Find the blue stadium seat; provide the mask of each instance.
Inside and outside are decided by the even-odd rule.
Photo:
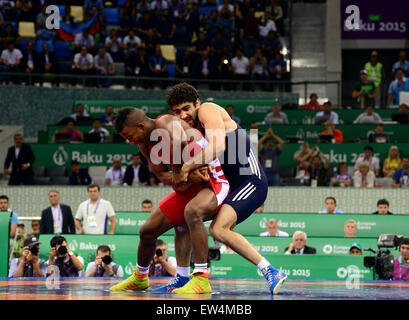
[[[120,7],[124,2],[125,4],[126,0],[117,0],[117,6]]]
[[[65,15],[65,10],[66,6],[64,5],[58,5],[57,7],[59,8],[59,12],[61,17]]]
[[[72,53],[70,49],[70,45],[68,42],[62,41],[56,41],[54,45],[57,58],[72,58]]]
[[[199,8],[198,12],[199,10],[200,15],[210,15],[213,11],[217,11],[218,9],[218,7],[216,6],[207,6],[205,7],[199,7]]]
[[[33,42],[33,40],[29,39],[20,39],[20,49],[22,52],[25,51],[27,46],[28,42]]]
[[[13,26],[13,30],[16,32],[18,32],[18,23],[15,21],[4,21],[4,23],[1,29],[4,30],[5,26],[9,24],[11,24]]]
[[[119,8],[105,8],[104,11],[107,24],[119,24]]]
[[[176,78],[175,77],[176,72],[175,65],[176,64],[167,64],[167,70],[169,74],[169,77],[172,79]]]
[[[36,50],[39,54],[42,50],[42,47],[43,43],[48,43],[49,47],[49,51],[52,52],[54,51],[54,46],[52,41],[41,40],[37,40],[36,45]]]

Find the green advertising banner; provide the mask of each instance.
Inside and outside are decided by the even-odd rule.
[[[119,157],[122,163],[126,164],[130,163],[132,154],[139,152],[139,148],[137,146],[128,144],[98,144],[71,143],[67,144],[30,144],[36,159],[35,166],[56,167],[64,166],[69,167],[72,160],[78,160],[84,167],[95,166],[112,166],[113,160],[115,157]]]
[[[355,256],[317,255],[312,256],[304,255],[282,255],[266,253],[265,256],[275,267],[284,271],[292,278],[329,279],[346,279],[350,272],[358,270],[360,275],[361,279],[372,280],[372,272],[363,266],[363,256]],[[113,256],[114,262],[121,265],[126,276],[131,275],[135,267],[137,257],[138,237],[129,235],[116,235],[112,236],[102,235],[63,235],[67,240],[69,249],[73,251],[84,259],[84,273],[89,262],[94,261],[98,246],[103,244],[110,246]],[[262,276],[256,267],[236,253],[228,252],[221,247],[221,259],[218,261],[211,261],[210,273],[215,277],[242,277],[261,278]],[[53,235],[40,235],[40,259],[47,261],[50,248],[49,243]],[[159,237],[166,242],[169,256],[175,256],[174,249],[174,242],[173,237],[165,236]],[[209,244],[212,245],[212,241],[209,238]]]
[[[9,252],[9,243],[10,225],[11,213],[7,211],[0,211],[0,277],[8,277]]]
[[[257,236],[266,231],[266,224],[268,220],[273,218],[277,220],[280,230],[287,232],[291,237],[297,229],[306,232],[308,237],[327,237],[342,238],[345,236],[344,225],[347,220],[354,220],[357,224],[357,228],[355,237],[364,238],[372,238],[376,240],[380,234],[387,233],[397,234],[409,236],[409,215],[388,215],[348,214],[332,215],[322,214],[292,213],[258,213],[252,215],[247,219],[236,227],[234,230],[245,236]],[[116,234],[139,234],[140,227],[146,220],[150,213],[138,212],[116,212],[117,225],[116,230]],[[211,221],[207,221],[205,224],[208,230]],[[173,228],[167,234],[174,234]]]
[[[122,163],[130,163],[130,159],[132,154],[139,151],[139,147],[128,144],[95,144],[71,143],[69,144],[31,144],[32,149],[36,159],[35,166],[55,167],[62,166],[70,167],[70,160],[78,160],[84,166],[112,166],[113,158],[117,156],[121,158]],[[320,143],[319,146],[321,151],[328,156],[331,165],[336,166],[341,162],[345,161],[350,166],[354,165],[359,156],[363,153],[363,148],[369,144],[359,143],[346,143],[338,144]],[[284,167],[295,166],[294,155],[302,146],[299,144],[286,144],[280,156],[280,160],[279,165]],[[370,144],[374,149],[374,153],[382,162],[387,156],[389,149],[392,144],[379,144]],[[409,143],[399,143],[399,149],[402,154],[409,153]]]
[[[271,127],[276,135],[285,140],[287,136],[294,137],[304,141],[317,142],[321,133],[326,130],[325,125],[313,125],[309,126],[301,125],[275,125]],[[343,134],[343,142],[353,142],[357,140],[368,140],[369,135],[374,132],[375,125],[363,125],[337,125],[335,129],[341,130]],[[409,142],[409,125],[400,125],[396,124],[394,125],[384,125],[384,133],[389,136],[390,142]],[[263,125],[258,127],[259,135],[264,135],[270,126]]]
[[[82,102],[86,111],[93,117],[98,117],[104,113],[107,105],[112,105],[116,113],[120,107],[131,106],[141,108],[149,117],[154,118],[161,114],[167,113],[168,108],[164,96],[162,100],[117,100],[113,101],[107,100],[79,100],[74,102],[73,109],[75,113],[75,105]],[[276,97],[272,96],[272,99],[262,100],[263,99],[252,100],[244,99],[232,100],[218,99],[206,100],[209,102],[213,102],[223,107],[229,105],[233,105],[235,109],[235,115],[241,119],[241,124],[248,125],[252,122],[262,122],[267,114],[272,111],[272,105]],[[288,117],[290,124],[303,124],[307,125],[311,124],[314,117],[320,110],[308,110],[299,109],[295,110],[282,110]],[[357,109],[333,109],[339,116],[340,124],[347,123],[351,123],[364,111]],[[374,111],[379,114],[384,121],[390,121],[392,118],[392,114],[397,114],[399,111],[392,109],[378,109]],[[287,96],[277,97],[282,106],[289,104],[298,104],[298,95],[285,95]]]

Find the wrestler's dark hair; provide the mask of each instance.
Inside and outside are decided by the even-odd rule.
[[[194,105],[199,97],[199,95],[196,89],[192,86],[185,82],[183,82],[174,86],[169,90],[167,94],[166,101],[169,107],[175,106],[185,102],[192,102]]]
[[[117,114],[114,120],[113,124],[113,128],[116,133],[120,133],[123,129],[128,120],[128,116],[133,112],[134,108],[130,107],[124,107],[119,109]]]

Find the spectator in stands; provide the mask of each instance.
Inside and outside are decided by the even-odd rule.
[[[401,167],[401,161],[400,154],[398,146],[394,145],[389,148],[388,157],[384,160],[383,167],[382,171],[385,178],[392,178],[393,175],[396,170]]]
[[[8,148],[7,156],[6,156],[4,164],[4,174],[7,175],[9,174],[9,169],[11,163],[12,165],[12,169],[9,180],[8,185],[34,185],[34,174],[32,166],[36,160],[30,145],[23,143],[23,136],[20,134],[14,134],[14,146]]]
[[[41,221],[39,223],[39,228],[40,234],[75,234],[75,226],[72,212],[70,206],[60,203],[60,196],[59,191],[55,190],[50,190],[48,193],[48,197],[50,204],[50,206],[42,211],[41,217]]]
[[[264,12],[264,16],[259,21],[258,29],[259,31],[259,36],[261,39],[265,38],[270,34],[268,33],[272,32],[276,33],[277,29],[274,21],[272,18],[271,14],[268,12]]]
[[[146,11],[143,14],[142,18],[138,20],[136,27],[136,31],[141,35],[143,42],[146,42],[156,31],[156,19],[152,16],[151,16],[150,12]]]
[[[201,16],[199,10],[199,5],[197,2],[193,2],[195,3],[192,3],[191,7],[186,17],[186,27],[194,34],[198,35],[201,25]]]
[[[362,248],[360,244],[358,243],[355,243],[351,244],[351,245],[349,249],[349,255],[362,255]]]
[[[100,120],[103,125],[112,125],[115,118],[113,106],[111,105],[107,105],[105,109],[105,113],[99,117]]]
[[[123,45],[123,41],[122,38],[117,35],[117,31],[116,29],[112,29],[109,36],[105,38],[105,48],[107,51],[112,57],[115,62],[118,62],[123,61],[123,52],[122,50],[126,47]]]
[[[126,169],[121,166],[121,160],[118,156],[113,159],[113,166],[109,169],[107,171],[105,177],[105,181],[104,185],[107,186],[121,186],[123,183],[123,181],[125,174]]]
[[[253,55],[258,46],[258,34],[259,32],[258,27],[259,23],[259,19],[255,17],[255,9],[252,7],[250,7],[247,14],[242,15],[239,10],[239,19],[242,20],[243,26],[243,37],[245,56],[249,56]]]
[[[267,125],[275,125],[284,124],[288,125],[289,123],[288,119],[286,114],[280,111],[281,107],[280,103],[277,100],[273,103],[272,108],[272,112],[267,114],[264,120],[264,124]]]
[[[16,213],[9,208],[9,198],[5,195],[1,195],[0,198],[0,212],[10,212],[10,229],[9,238],[14,239],[19,222],[17,213]]]
[[[322,131],[319,136],[332,136],[331,142],[342,143],[343,141],[343,135],[341,130],[335,128],[335,124],[330,120],[329,120],[325,122],[325,124],[326,130]],[[320,137],[320,139],[318,139],[318,142],[323,142]]]
[[[308,176],[309,178],[309,173],[308,168],[310,165],[312,154],[308,141],[304,141],[300,148],[301,149],[294,153],[294,160],[296,164],[297,168],[296,169],[296,177],[301,177]]]
[[[332,186],[343,187],[350,187],[352,184],[352,179],[351,175],[348,174],[348,167],[346,162],[340,162],[339,165],[338,169],[338,173],[335,173],[331,180],[331,184]]]
[[[174,35],[176,30],[176,25],[174,22],[173,18],[168,9],[165,9],[167,10],[163,10],[159,15],[159,18],[157,22],[157,35],[161,44],[172,44],[173,42]]]
[[[123,277],[124,273],[121,265],[116,264],[113,259],[110,247],[106,245],[100,245],[97,249],[95,260],[88,263],[86,270],[86,277]]]
[[[271,218],[271,219],[268,220],[266,224],[266,232],[260,233],[259,237],[260,236],[264,236],[279,237],[289,237],[289,234],[286,232],[279,230],[279,227],[276,219]]]
[[[69,176],[69,184],[72,185],[88,185],[90,184],[92,179],[91,178],[86,168],[81,168],[81,163],[76,160],[72,160],[71,163],[71,172]]]
[[[393,175],[392,180],[392,187],[399,188],[408,188],[409,186],[409,156],[403,156],[401,162],[401,168],[397,169]]]
[[[155,276],[154,277],[172,276],[172,277],[176,275],[176,270],[177,262],[174,257],[168,256],[166,243],[162,239],[157,239],[156,242],[155,254],[149,270],[149,277]]]
[[[382,63],[378,61],[378,55],[377,51],[372,51],[370,58],[370,61],[366,63],[364,68],[368,73],[368,80],[374,82],[376,88],[380,91],[382,82],[386,77],[386,75]]]
[[[331,111],[332,107],[332,105],[330,101],[328,101],[323,104],[323,111],[318,112],[312,120],[313,125],[314,124],[322,124],[329,120],[331,120],[334,124],[338,124],[339,122],[339,117],[337,113],[333,111]]]
[[[110,54],[106,52],[106,48],[103,47],[99,48],[98,53],[94,58],[94,63],[96,74],[102,76],[110,76],[114,75],[115,71],[115,68],[113,60]],[[97,87],[101,87],[102,86],[106,88],[110,87],[112,84],[112,79],[110,78],[102,79],[104,78],[98,78],[97,77],[96,82]],[[100,83],[102,82],[103,84]]]
[[[66,125],[66,129],[59,131],[55,131],[54,135],[52,137],[52,141],[55,142],[56,142],[56,135],[59,134],[70,134],[70,141],[73,142],[83,141],[84,139],[82,132],[76,129],[75,130],[75,125],[74,120],[68,120]]]
[[[126,17],[124,16],[131,17],[135,17],[136,13],[136,1],[130,0],[126,0],[120,5],[119,9],[120,17]]]
[[[165,0],[153,0],[151,4],[151,9],[157,14],[162,12],[163,11],[168,9],[168,2]]]
[[[45,79],[50,79],[52,82],[54,78],[55,78],[55,82],[58,87],[59,83],[59,78],[54,76],[58,73],[58,69],[57,58],[55,53],[49,51],[49,44],[46,42],[42,44],[42,50],[39,55],[39,62],[38,69],[39,73],[43,74],[43,75],[40,79],[40,85],[42,86],[44,78]]]
[[[104,10],[104,5],[102,0],[86,0],[84,1],[83,10],[83,17],[85,22],[87,16],[88,18],[91,14],[92,8],[95,7],[96,7],[99,13],[99,14],[103,14]]]
[[[310,185],[314,187],[317,186],[328,186],[327,178],[329,165],[329,160],[327,156],[321,152],[318,146],[316,146],[311,149],[311,153],[312,159],[310,164],[304,160],[302,163],[303,166],[308,169],[309,173],[310,181]],[[324,164],[321,164],[322,160],[324,160]]]
[[[14,29],[12,24],[8,23],[1,28],[0,32],[1,44],[1,48],[2,50],[7,49],[8,45],[9,42],[13,42],[18,48],[20,41],[20,39],[17,32]]]
[[[181,78],[192,78],[194,73],[194,63],[190,48],[186,48],[183,54],[184,55],[179,55],[176,60],[175,68],[176,72],[176,77]]]
[[[151,200],[147,199],[143,200],[143,201],[141,205],[141,212],[151,212],[153,208],[153,204]]]
[[[145,53],[145,49],[143,47],[139,47],[136,52],[131,52],[125,61],[125,75],[128,77],[145,77],[150,76],[150,73],[148,65],[148,59]],[[149,81],[144,81],[136,80],[138,85],[140,83],[147,90],[150,85]],[[131,89],[133,80],[127,78],[126,83],[126,88]]]
[[[163,57],[160,45],[156,45],[154,55],[150,56],[149,59],[148,67],[151,74],[151,77],[160,78],[169,78],[169,74],[167,70],[167,60]],[[165,89],[166,87],[167,82],[163,81],[161,82],[162,89]]]
[[[396,70],[396,79],[391,82],[388,90],[387,107],[391,107],[391,102],[392,104],[393,105],[399,105],[400,103],[400,92],[409,92],[409,79],[407,79],[404,75],[404,70],[400,68]]]
[[[318,103],[318,97],[316,93],[312,93],[310,96],[310,100],[309,103],[304,106],[304,110],[312,110],[323,109],[323,106]]]
[[[360,114],[353,122],[355,124],[360,124],[377,123],[381,123],[383,122],[381,117],[380,117],[378,113],[374,112],[374,108],[372,105],[368,105],[364,108],[366,108],[366,112]]]
[[[396,121],[401,124],[405,124],[409,123],[409,115],[408,113],[409,109],[408,105],[404,104],[401,104],[399,107],[399,113],[397,114],[392,114],[392,120],[395,121]]]
[[[262,205],[255,210],[255,213],[263,213],[264,211],[264,202]]]
[[[227,43],[221,31],[219,31],[218,33],[217,31],[215,38],[211,39],[210,44],[210,52],[213,57],[214,61],[219,61],[222,56],[227,55],[227,51],[228,47]]]
[[[78,24],[78,20],[72,15],[71,14],[71,10],[70,6],[66,6],[65,9],[64,16],[63,14],[62,19],[61,21],[68,25],[72,26],[70,27],[74,27]]]
[[[21,60],[23,56],[20,50],[16,48],[13,41],[9,41],[7,44],[7,49],[4,49],[1,54],[0,61],[1,65],[0,66],[0,72],[15,73],[20,72]],[[0,77],[0,82],[8,82],[12,81],[14,83],[18,83],[20,80],[18,76],[6,75]]]
[[[355,220],[351,219],[345,222],[344,227],[345,236],[343,237],[350,238],[354,238],[357,230],[357,224]]]
[[[367,188],[373,188],[374,186],[375,178],[376,178],[374,173],[370,168],[370,166],[368,162],[364,161],[360,162],[358,166],[358,170],[355,171],[353,181],[354,179],[354,187]]]
[[[210,43],[205,32],[204,31],[200,31],[198,37],[198,39],[192,43],[192,49],[191,47],[192,52],[196,57],[196,59],[199,59],[205,51],[210,51]]]
[[[224,89],[222,90],[228,91],[232,90],[232,86],[230,82],[230,81],[233,77],[232,71],[232,67],[227,55],[222,55],[218,62],[216,59],[216,67],[215,71],[214,78],[220,80],[220,82],[213,84],[210,85],[210,88],[215,90],[219,90]]]
[[[261,48],[257,48],[255,51],[254,55],[251,59],[249,64],[250,76],[251,80],[263,80],[265,81],[269,79],[268,68],[268,64],[267,59],[263,56]],[[267,84],[263,84],[261,85],[264,90],[268,90],[269,89],[269,85]],[[253,83],[252,83],[252,89],[254,92],[255,88],[255,84]]]
[[[38,220],[32,220],[31,223],[32,231],[28,233],[27,234],[28,237],[32,236],[36,236],[38,239],[40,236],[40,221]]]
[[[364,70],[360,70],[360,82],[355,84],[352,93],[352,98],[356,100],[356,108],[364,109],[368,106],[374,107],[375,103],[375,99],[378,95],[378,91],[375,85],[374,81],[368,79],[368,71]]]
[[[289,74],[287,68],[287,64],[285,60],[284,59],[282,54],[278,52],[277,51],[274,55],[274,59],[272,59],[269,63],[269,67],[268,65],[270,75],[270,79],[274,81],[285,81],[289,80]],[[284,91],[286,85],[279,84],[277,85],[273,85],[273,88],[277,86],[280,91]]]
[[[279,158],[284,146],[284,141],[280,137],[275,134],[271,128],[269,128],[264,136],[259,140],[258,145],[258,150],[261,157],[261,163],[264,170],[266,174],[269,186],[279,186],[280,182],[279,165]],[[279,143],[275,148],[274,144],[274,139]],[[262,144],[266,143],[265,148]]]
[[[205,17],[202,21],[203,21],[204,28],[209,38],[212,39],[216,36],[217,33],[223,30],[223,21],[219,16],[217,11],[216,10],[212,12],[211,12],[210,16]]]
[[[226,109],[227,112],[231,118],[233,120],[237,123],[236,124],[240,125],[241,121],[241,119],[235,115],[234,114],[234,106],[232,105],[227,105],[225,109]]]
[[[401,50],[399,54],[399,61],[398,61],[393,64],[392,71],[392,77],[395,78],[397,70],[401,68],[404,72],[404,76],[409,77],[409,61],[407,60],[407,56],[405,51]]]
[[[92,184],[87,187],[89,199],[81,203],[78,208],[75,218],[75,224],[79,234],[107,234],[107,219],[109,219],[111,223],[111,227],[108,234],[115,234],[116,224],[117,224],[114,210],[110,202],[100,197],[100,185]]]
[[[207,50],[202,52],[201,56],[197,61],[195,65],[195,78],[198,78],[202,80],[206,79],[213,79],[215,71],[215,68],[214,61],[210,56],[210,52],[211,51]]]
[[[75,54],[74,59],[74,66],[73,70],[75,75],[79,76],[79,78],[83,77],[84,76],[89,76],[94,74],[94,61],[92,56],[88,51],[86,46],[82,46],[81,49],[80,53]],[[73,78],[73,84],[74,86],[77,82],[77,78]],[[87,80],[85,79],[84,83],[87,84]],[[88,83],[90,82],[89,80]]]
[[[343,211],[336,208],[336,200],[335,198],[330,196],[325,198],[325,209],[319,211],[320,214],[341,214],[345,213]]]
[[[40,243],[37,237],[32,236],[25,239],[24,242],[23,252],[21,258],[16,258],[11,261],[8,277],[45,277],[47,270],[47,264],[39,258],[40,247]]]
[[[389,211],[389,201],[385,199],[379,199],[377,203],[377,211],[372,213],[375,214],[380,214],[384,215],[385,214],[390,215],[394,214],[393,213]]]
[[[49,267],[54,265],[58,268],[59,272],[59,276],[64,277],[83,277],[84,275],[83,269],[84,265],[84,259],[80,256],[76,254],[68,248],[66,238],[60,235],[55,235],[50,241],[50,250],[48,263]],[[48,268],[47,277],[53,275],[51,272],[52,268]]]
[[[408,281],[409,279],[409,238],[405,237],[401,243],[399,247],[399,250],[401,254],[401,256],[396,258],[394,261],[394,266],[392,274],[393,278],[393,280],[398,281]]]
[[[31,74],[39,71],[38,56],[37,52],[34,49],[34,44],[31,40],[27,44],[26,50],[24,51],[21,63],[22,68],[26,74],[25,81],[27,86],[28,85],[33,85],[36,79],[36,77]]]
[[[284,35],[284,18],[283,9],[279,2],[279,0],[270,0],[268,4],[267,4],[265,8],[265,12],[267,12],[271,14],[273,20],[274,20],[277,30],[280,34],[280,35]]]
[[[372,156],[374,152],[372,147],[368,145],[364,147],[363,153],[364,154],[359,156],[355,163],[354,170],[358,170],[359,166],[361,162],[365,162],[369,164],[370,168],[370,170],[374,172],[377,178],[380,174],[380,165],[379,160],[376,156]]]
[[[231,60],[232,70],[234,77],[235,80],[242,80],[247,81],[250,79],[249,74],[250,70],[249,67],[250,63],[248,58],[244,56],[243,57],[243,52],[241,48],[237,48],[236,51],[236,56]],[[244,82],[243,87],[244,90],[248,90],[248,84]],[[234,82],[233,86],[234,90],[236,89],[236,85]]]
[[[81,120],[84,118],[86,118],[91,119],[90,115],[84,110],[84,108],[83,104],[80,103],[76,105],[76,111],[75,113],[70,115],[70,118],[72,118],[76,124],[80,124]]]
[[[73,49],[74,53],[78,53],[78,52],[82,51],[82,47],[86,46],[87,52],[92,53],[95,47],[94,37],[90,35],[89,30],[90,29],[83,29],[82,32],[75,35],[74,44],[73,42],[74,47]]]
[[[126,167],[126,169],[123,180],[123,186],[145,186],[149,184],[149,180],[150,174],[148,167],[142,162],[141,154],[136,153],[132,155],[131,160],[132,163]]]
[[[112,142],[112,138],[108,130],[102,127],[102,123],[100,119],[101,118],[97,118],[93,120],[93,129],[88,132],[91,134],[93,134],[97,136],[99,144],[100,143]]]
[[[389,135],[385,134],[383,131],[383,125],[382,123],[378,123],[375,127],[374,132],[371,132],[368,137],[368,142],[371,143],[389,143]]]
[[[307,238],[307,234],[305,232],[301,231],[296,231],[293,235],[293,239],[292,243],[289,245],[290,246],[285,248],[285,254],[316,254],[316,248],[312,247],[306,245]]]
[[[169,10],[169,11],[172,15],[175,22],[179,25],[183,25],[185,24],[188,11],[184,2],[185,1],[179,0],[172,0],[168,2]]]
[[[46,9],[48,5],[46,2],[42,2],[42,7],[41,12],[38,13],[36,19],[36,40],[40,40],[41,39],[54,41],[56,33],[54,29],[50,29],[46,27],[46,21],[48,17],[46,13]]]
[[[123,43],[125,51],[125,59],[131,52],[135,52],[136,53],[138,47],[143,46],[144,46],[141,39],[136,35],[133,29],[131,29],[125,37]]]
[[[25,227],[26,226],[22,223],[19,223],[17,226],[17,236],[15,237],[14,248],[13,246],[12,257],[15,258],[20,258],[23,254],[24,241],[28,236],[24,229]]]

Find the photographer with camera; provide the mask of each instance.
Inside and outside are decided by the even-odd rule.
[[[113,261],[110,247],[106,245],[100,245],[97,249],[97,253],[95,261],[89,263],[86,270],[86,277],[123,277],[124,275],[123,271],[122,266],[114,263]]]
[[[399,247],[400,252],[401,256],[395,259],[394,262],[394,269],[392,274],[393,276],[393,280],[404,280],[408,281],[409,279],[409,238],[407,237],[402,239],[402,241]]]
[[[54,236],[50,242],[51,249],[50,250],[48,264],[50,266],[54,265],[58,267],[59,271],[59,276],[64,277],[83,277],[84,275],[83,269],[84,261],[82,257],[75,254],[67,248],[67,243],[65,237],[61,236]],[[51,274],[47,274],[48,277]]]
[[[162,240],[158,239],[156,242],[156,249],[154,257],[149,270],[149,277],[154,276],[154,277],[169,276],[176,276],[176,270],[177,262],[175,257],[167,257],[167,250],[166,243]]]
[[[47,263],[43,261],[39,258],[40,244],[37,237],[33,236],[25,239],[24,244],[23,250],[21,258],[16,258],[11,261],[11,263],[8,277],[45,277],[47,269]]]

